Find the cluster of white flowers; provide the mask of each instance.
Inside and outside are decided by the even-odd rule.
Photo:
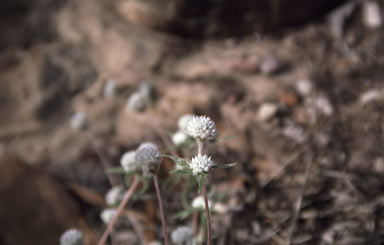
[[[210,117],[204,116],[195,116],[190,120],[189,121],[187,127],[187,134],[194,138],[202,140],[212,140],[216,138],[216,127],[214,121],[209,118]]]
[[[137,91],[132,94],[131,95],[128,99],[126,107],[128,112],[129,111],[133,111],[140,112],[145,110],[149,105],[152,99],[153,89],[153,85],[147,82],[142,82],[144,83],[141,83]]]
[[[196,209],[203,209],[204,211],[205,207],[205,204],[203,196],[198,196],[194,198],[192,202],[192,207]],[[210,209],[212,205],[212,201],[208,199],[208,206]]]
[[[123,154],[120,161],[121,165],[123,168],[125,172],[130,172],[136,170],[137,166],[135,159],[135,151],[128,151]]]
[[[112,220],[114,216],[117,211],[116,209],[108,208],[110,209],[105,209],[101,212],[100,217],[102,221],[106,224],[107,224]]]
[[[124,190],[122,186],[114,186],[108,191],[105,197],[106,203],[111,206],[117,205],[122,199],[124,194]]]
[[[186,226],[182,226],[177,228],[172,232],[171,237],[172,242],[177,245],[191,245],[195,244],[195,242],[193,238],[193,234],[192,229]]]
[[[137,165],[141,167],[144,172],[150,172],[154,171],[161,162],[162,158],[161,154],[158,149],[156,145],[154,143],[146,142],[147,143],[142,143],[137,150],[135,156],[135,161]]]
[[[69,229],[62,234],[60,238],[60,245],[83,245],[83,233],[76,229]]]
[[[190,137],[187,133],[187,127],[189,122],[193,117],[195,115],[189,114],[185,114],[180,117],[178,121],[178,126],[179,130],[175,133],[172,136],[172,142],[176,145],[181,145],[187,142],[187,141]]]
[[[193,175],[197,175],[209,173],[207,172],[215,165],[211,158],[212,157],[210,157],[206,155],[202,155],[198,154],[197,156],[193,157],[189,164],[189,165],[193,172]]]

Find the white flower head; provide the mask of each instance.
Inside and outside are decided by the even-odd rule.
[[[186,226],[179,226],[181,227],[177,227],[171,234],[171,239],[174,244],[179,245],[192,245],[193,243],[193,234],[192,229]]]
[[[179,131],[175,133],[172,136],[172,142],[176,145],[181,145],[183,144],[188,140],[189,136],[184,133],[185,132]]]
[[[135,159],[135,151],[128,151],[123,154],[121,158],[120,163],[123,168],[125,172],[130,172],[136,170],[137,166]]]
[[[185,133],[187,133],[187,128],[189,121],[195,116],[191,114],[185,114],[181,116],[178,121],[178,126],[181,131]]]
[[[193,175],[197,175],[204,174],[208,173],[210,169],[211,168],[215,165],[211,158],[212,157],[210,157],[206,155],[202,155],[198,154],[197,156],[193,157],[189,164],[190,168],[192,169]]]
[[[62,234],[60,238],[60,245],[83,245],[83,233],[76,229],[69,229]]]
[[[70,121],[70,124],[72,128],[79,131],[84,129],[87,125],[88,121],[86,114],[83,112],[76,112],[72,117]]]
[[[205,208],[205,204],[203,196],[197,196],[197,197],[193,199],[192,203],[192,207],[196,209],[200,209],[204,210]],[[212,205],[212,201],[208,199],[208,206],[210,209]]]
[[[104,97],[109,98],[114,98],[116,95],[117,88],[116,83],[116,81],[111,79],[106,82],[104,86],[103,93]]]
[[[209,118],[210,117],[204,116],[195,116],[188,122],[187,129],[187,134],[194,138],[200,139],[203,140],[212,140],[216,138],[216,127],[214,121]]]
[[[111,206],[117,205],[123,198],[124,192],[124,191],[123,187],[119,186],[115,186],[109,190],[106,194],[105,199],[107,204]]]
[[[127,109],[127,111],[134,111],[139,112],[144,111],[147,105],[147,98],[142,94],[138,92],[134,92],[129,98],[126,105]]]
[[[108,224],[113,218],[117,210],[115,209],[106,209],[102,211],[100,215],[101,220],[106,224]]]
[[[136,164],[142,168],[144,172],[151,171],[155,170],[157,166],[161,163],[162,157],[157,147],[154,143],[146,142],[147,143],[142,143],[136,151],[135,158]]]

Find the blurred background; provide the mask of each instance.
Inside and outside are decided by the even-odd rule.
[[[135,148],[144,141],[154,141],[163,152],[190,158],[195,151],[173,147],[172,134],[177,131],[177,120],[184,114],[207,115],[215,121],[220,136],[218,142],[208,146],[208,152],[218,162],[238,162],[235,168],[213,172],[208,184],[216,193],[225,195],[213,217],[214,244],[384,244],[384,66],[383,1],[375,0],[161,0],[59,0],[1,0],[0,8],[0,244],[8,245],[39,244],[59,244],[59,237],[67,228],[76,227],[84,233],[86,244],[95,244],[105,227],[100,218],[100,211],[107,207],[103,196],[112,186],[124,183],[121,175],[107,174],[106,169],[119,166],[122,153]],[[160,223],[154,189],[151,185],[146,199],[134,201],[129,207],[145,232],[145,241],[161,240]],[[163,190],[170,231],[180,224],[189,224],[189,219],[181,220],[173,217],[181,209],[179,196],[184,184],[179,182]],[[113,244],[140,244],[139,240],[130,223],[122,218],[113,235]],[[170,177],[167,173],[174,168],[172,161],[164,160],[159,174],[164,189]],[[198,195],[192,190],[187,200]]]

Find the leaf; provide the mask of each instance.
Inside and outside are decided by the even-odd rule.
[[[163,156],[168,158],[174,161],[175,164],[180,166],[183,167],[189,167],[188,161],[187,160],[182,158],[176,157],[169,155],[163,155]]]
[[[188,168],[184,168],[182,169],[176,169],[170,172],[172,174],[192,174],[192,169]]]
[[[142,187],[139,192],[139,195],[142,195],[148,190],[149,186],[150,178],[143,176],[140,177],[140,178],[142,182]]]
[[[181,211],[177,213],[174,217],[176,219],[184,219],[188,217],[188,216],[196,210],[193,209],[188,209]]]
[[[229,164],[216,164],[211,168],[216,169],[230,168],[238,164],[236,163],[231,163]]]

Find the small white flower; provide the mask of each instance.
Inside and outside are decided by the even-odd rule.
[[[172,142],[176,145],[181,145],[183,144],[188,140],[189,136],[184,133],[185,132],[179,131],[175,133],[172,136]]]
[[[83,245],[83,233],[76,229],[69,229],[62,234],[60,238],[60,245]]]
[[[194,138],[197,138],[203,140],[211,140],[215,139],[216,135],[216,127],[214,122],[209,117],[205,116],[194,116],[189,122],[187,126],[187,134]]]
[[[209,172],[210,168],[214,167],[214,163],[209,156],[205,155],[200,155],[200,154],[192,158],[191,162],[189,164],[193,172],[193,175],[205,174]]]
[[[121,186],[115,186],[109,190],[106,194],[105,199],[107,204],[111,206],[117,205],[122,199],[123,198],[124,190]]]
[[[190,245],[194,244],[193,234],[192,229],[186,226],[182,226],[177,228],[171,233],[171,239],[174,244],[179,245]]]
[[[187,133],[187,128],[189,121],[195,116],[191,114],[185,114],[181,116],[178,121],[178,126],[181,131],[185,133]]]
[[[82,112],[76,112],[72,117],[70,123],[71,127],[76,130],[80,130],[79,131],[85,128],[88,122],[86,114]]]
[[[205,207],[205,204],[203,196],[197,196],[192,202],[192,207],[196,209],[203,209],[204,211]],[[208,199],[208,206],[210,209],[212,205],[212,201]]]
[[[104,97],[109,98],[114,98],[116,95],[117,88],[116,83],[114,80],[108,80],[104,86],[103,93]]]
[[[129,172],[134,171],[137,167],[137,165],[135,159],[135,151],[128,151],[123,154],[121,158],[120,163],[123,168],[125,172]]]
[[[146,97],[142,94],[138,92],[134,92],[129,98],[126,106],[128,111],[134,111],[139,112],[144,111],[147,105],[147,101]]]
[[[157,165],[161,163],[162,157],[157,147],[154,143],[146,142],[147,143],[142,143],[137,150],[135,156],[135,160],[138,166],[140,166],[143,170],[145,172],[154,170],[157,166]]]
[[[106,224],[108,224],[113,218],[116,212],[116,209],[106,209],[102,211],[100,215],[101,220]]]

